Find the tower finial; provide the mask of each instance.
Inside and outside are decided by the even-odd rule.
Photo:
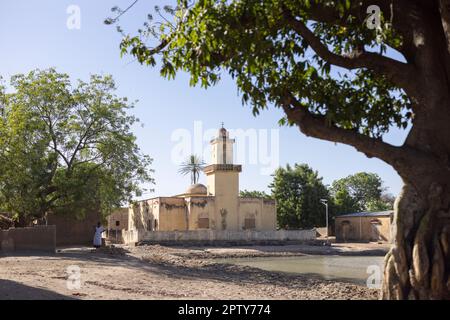
[[[221,127],[224,128],[224,122],[221,122]]]

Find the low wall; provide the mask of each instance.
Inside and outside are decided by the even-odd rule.
[[[53,225],[49,226],[40,226],[24,228],[15,228],[7,230],[0,230],[0,252],[29,251],[36,251],[55,252],[56,246],[56,227]]]
[[[266,231],[226,231],[210,230],[176,231],[143,231],[131,230],[122,232],[122,241],[127,244],[142,242],[147,243],[174,244],[196,243],[203,244],[215,244],[219,243],[238,244],[270,244],[292,242],[304,242],[311,241],[316,239],[316,232],[313,230],[288,230]]]

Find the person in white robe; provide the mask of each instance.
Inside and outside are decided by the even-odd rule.
[[[95,232],[93,242],[94,247],[96,248],[100,248],[102,245],[102,234],[105,230],[106,231],[101,225],[100,221],[95,228]]]

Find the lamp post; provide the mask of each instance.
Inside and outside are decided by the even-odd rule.
[[[326,238],[328,239],[329,230],[328,225],[328,200],[326,199],[320,199],[320,202],[325,205],[326,209]]]

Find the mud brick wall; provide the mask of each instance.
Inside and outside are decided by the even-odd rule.
[[[78,219],[73,216],[68,214],[62,215],[50,215],[47,220],[48,225],[56,225],[56,245],[59,246],[84,245],[92,245],[95,227],[97,223],[102,221],[100,213],[94,211],[89,213],[82,219]]]
[[[40,226],[24,228],[15,228],[7,230],[0,230],[0,251],[3,252],[32,251],[36,251],[55,252],[56,246],[56,228],[53,224],[48,226]]]

